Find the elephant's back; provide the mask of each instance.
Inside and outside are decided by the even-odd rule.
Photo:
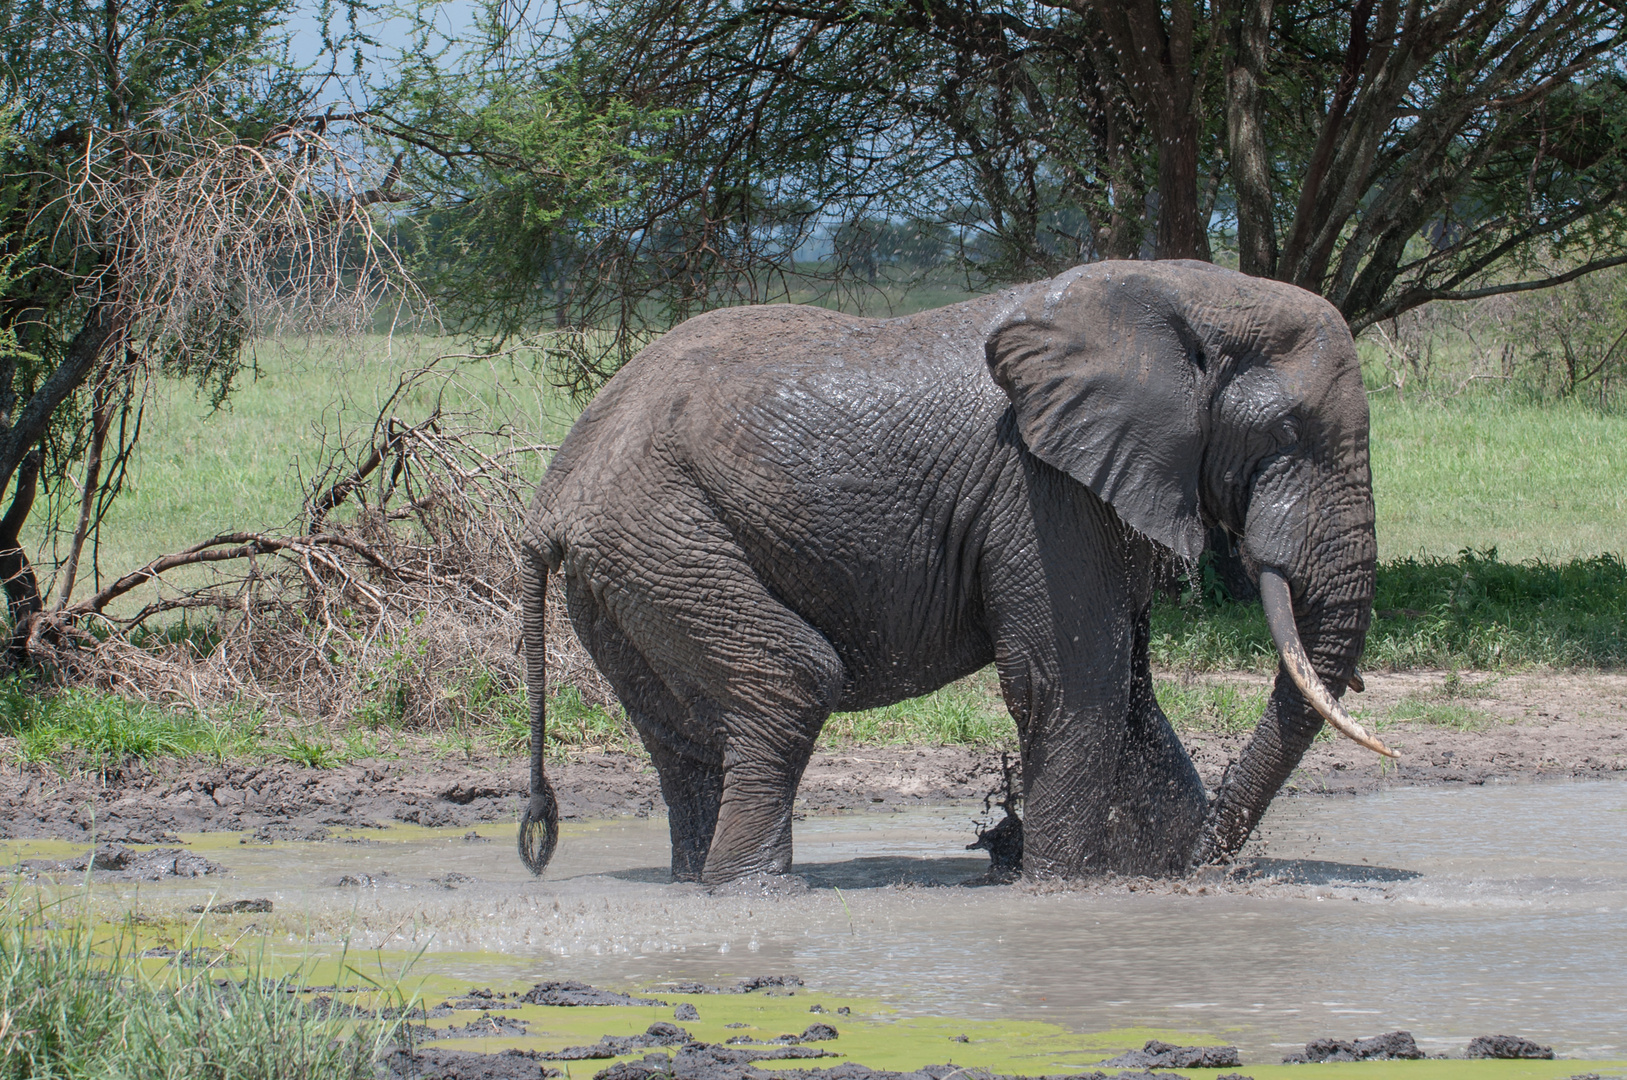
[[[980,330],[991,304],[961,305],[904,319],[870,320],[808,307],[769,306],[713,312],[677,327],[630,362],[583,413],[546,477],[532,516],[536,526],[589,566],[603,546],[646,545],[653,530],[671,543],[723,535],[760,581],[833,644],[850,675],[843,699],[865,704],[921,693],[987,662],[988,644],[980,630],[978,568],[988,496],[1015,466],[1016,448],[1000,429],[1008,403],[985,369]]]

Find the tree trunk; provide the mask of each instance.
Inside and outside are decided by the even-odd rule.
[[[87,454],[79,517],[63,569],[56,604],[57,611],[64,608],[69,601],[75,582],[83,550],[91,525],[101,481],[101,471],[103,452],[113,410],[106,382],[112,378],[112,373],[105,370],[94,388],[91,436]]]
[[[69,344],[61,362],[44,380],[20,410],[12,427],[0,435],[0,491],[4,490],[25,458],[46,433],[56,409],[89,377],[108,342],[115,337],[116,320],[107,305],[97,305],[90,310],[82,327]]]
[[[0,523],[0,580],[3,584],[13,630],[7,651],[13,666],[19,666],[26,658],[26,643],[32,620],[43,608],[37,577],[19,541],[20,530],[29,516],[36,493],[38,476],[43,462],[43,451],[36,445],[31,449],[15,472],[16,487],[11,504]]]
[[[1272,278],[1277,272],[1278,249],[1274,219],[1269,150],[1266,143],[1263,101],[1260,85],[1266,65],[1273,0],[1245,0],[1228,25],[1230,49],[1226,75],[1228,148],[1231,175],[1237,200],[1239,269],[1246,274]]]
[[[1095,0],[1095,5],[1134,98],[1154,128],[1158,150],[1158,216],[1155,253],[1157,258],[1211,261],[1206,219],[1202,212],[1198,165],[1202,125],[1196,111],[1198,104],[1197,68],[1194,64],[1194,14],[1191,0],[1176,0],[1170,6],[1167,22],[1158,0]]]
[[[1211,261],[1206,219],[1201,210],[1199,174],[1199,124],[1189,107],[1181,111],[1185,115],[1160,117],[1159,192],[1160,196],[1157,238],[1157,253],[1159,259],[1187,259]]]

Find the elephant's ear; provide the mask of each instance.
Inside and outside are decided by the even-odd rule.
[[[1078,480],[1111,505],[1127,524],[1190,560],[1198,557],[1206,537],[1198,512],[1198,488],[1207,412],[1199,403],[1207,357],[1169,296],[1168,281],[1156,275],[1097,264],[1033,286],[994,327],[986,339],[986,359],[994,379],[1010,398],[1021,435],[1033,455]]]

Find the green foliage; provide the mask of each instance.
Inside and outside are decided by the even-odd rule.
[[[1502,562],[1494,549],[1480,552],[1465,549],[1454,559],[1419,557],[1391,561],[1378,566],[1373,622],[1361,664],[1377,668],[1468,668],[1494,670],[1535,666],[1616,668],[1627,664],[1627,566],[1619,555],[1608,554],[1556,564],[1538,560],[1515,563]],[[1152,652],[1154,665],[1192,671],[1241,669],[1269,670],[1277,661],[1260,606],[1211,600],[1203,604],[1161,602],[1153,607]]]
[[[404,286],[397,262],[379,238],[371,206],[391,193],[374,189],[364,112],[336,111],[323,77],[288,60],[291,0],[232,0],[216,4],[175,0],[0,0],[0,111],[15,129],[0,139],[0,457],[0,494],[16,483],[2,547],[23,565],[8,572],[7,599],[14,622],[40,613],[53,586],[60,601],[70,600],[87,542],[94,565],[106,510],[121,492],[155,382],[172,379],[192,384],[218,409],[236,384],[255,336],[275,328],[357,327],[381,297]],[[64,543],[44,549],[62,571],[42,589],[15,531],[31,512],[36,490],[44,493],[50,525],[71,521]],[[322,4],[324,22],[342,10],[354,17],[361,0]],[[334,60],[341,43],[324,34],[325,62]]]
[[[26,763],[53,763],[63,768],[76,764],[98,770],[113,770],[128,760],[147,760],[160,757],[206,756],[218,759],[239,754],[252,746],[252,733],[257,724],[253,718],[241,718],[229,713],[222,720],[211,720],[190,711],[167,709],[88,689],[76,688],[53,692],[35,687],[26,676],[13,674],[0,679],[0,734],[16,739],[16,758]]]
[[[375,1059],[387,1048],[400,1022],[387,1019],[326,1019],[310,1009],[297,993],[297,978],[264,979],[252,964],[239,981],[219,980],[220,971],[167,965],[155,976],[141,963],[133,926],[116,927],[109,941],[70,913],[28,901],[16,889],[0,902],[0,1080],[195,1080],[372,1080]]]
[[[831,749],[847,744],[913,744],[995,746],[1014,747],[1016,743],[1015,725],[999,696],[998,684],[991,670],[958,681],[922,697],[863,712],[831,714],[820,737],[820,746]]]
[[[1472,408],[1490,399],[1502,408],[1580,402],[1595,412],[1620,417],[1627,402],[1627,266],[1615,266],[1552,288],[1461,303],[1427,305],[1367,331],[1359,344],[1369,393],[1407,402],[1464,405]]]
[[[617,752],[643,754],[642,744],[631,724],[619,708],[613,711],[585,700],[576,687],[565,686],[550,694],[547,704],[547,754],[558,757],[573,751]],[[529,747],[529,713],[523,688],[515,688],[487,700],[498,727],[490,739],[492,747],[502,753],[525,753]]]
[[[650,161],[649,138],[665,124],[667,112],[634,107],[619,97],[583,93],[579,65],[548,56],[547,43],[521,42],[504,24],[509,5],[489,0],[469,36],[446,38],[440,5],[419,5],[412,47],[403,51],[373,107],[399,155],[395,163],[414,199],[397,220],[398,243],[418,283],[448,326],[472,336],[477,346],[495,350],[509,338],[535,339],[541,331],[572,329],[578,333],[545,335],[544,350],[555,357],[588,356],[596,338],[579,332],[603,321],[583,318],[571,298],[594,284],[584,262],[607,218],[640,194],[640,168]],[[621,362],[648,338],[617,333],[605,342]]]
[[[1227,683],[1201,683],[1157,678],[1155,682],[1155,694],[1160,706],[1176,729],[1236,733],[1251,730],[1258,722],[1270,693],[1265,689],[1252,689]]]
[[[146,0],[110,7],[78,0],[7,0],[0,8],[0,51],[5,58],[4,106],[15,120],[15,133],[0,145],[0,258],[19,260],[18,272],[0,295],[0,325],[16,333],[26,352],[24,362],[3,374],[7,392],[31,393],[68,358],[70,347],[104,290],[85,282],[139,289],[146,283],[120,280],[113,270],[118,239],[109,230],[131,225],[74,213],[69,191],[94,189],[142,160],[134,172],[161,197],[162,183],[196,162],[188,142],[225,135],[256,140],[297,110],[305,95],[300,75],[274,61],[282,46],[281,24],[293,5],[287,0],[243,0],[225,5]],[[197,341],[145,341],[141,347],[159,350],[151,359],[224,395],[239,367],[243,338],[224,305],[212,313],[201,307],[190,316]],[[104,34],[119,42],[116,49],[101,46]]]
[[[1465,549],[1456,560],[1410,558],[1388,563],[1379,575],[1375,599],[1375,630],[1369,637],[1366,663],[1390,668],[1441,667],[1491,669],[1532,665],[1617,667],[1627,664],[1627,566],[1619,555],[1610,554],[1558,564],[1537,560],[1515,564],[1500,562],[1495,549],[1479,552]]]
[[[290,732],[283,741],[268,748],[272,756],[309,768],[328,769],[345,763],[349,756],[336,747],[327,731],[320,729],[313,730],[302,729]]]

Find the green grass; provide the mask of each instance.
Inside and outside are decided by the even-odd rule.
[[[1017,740],[1015,724],[1003,702],[996,673],[990,668],[951,684],[931,694],[878,709],[855,713],[834,713],[828,720],[818,745],[823,749],[837,749],[851,745],[974,745],[1016,750]],[[1175,727],[1183,731],[1237,732],[1252,729],[1264,709],[1267,691],[1223,683],[1206,683],[1193,680],[1156,678],[1155,693],[1162,709]]]
[[[155,974],[139,957],[133,925],[98,936],[83,919],[15,892],[0,901],[0,1080],[31,1078],[61,1080],[194,1080],[372,1080],[375,1059],[394,1037],[398,1023],[390,1020],[324,1019],[304,1006],[297,978],[263,979],[254,964],[240,972],[240,979],[220,979],[221,969],[163,965]]]
[[[1158,678],[1155,682],[1155,694],[1160,706],[1177,730],[1234,733],[1252,730],[1263,713],[1269,693],[1266,689],[1256,689],[1224,683],[1206,683]]]
[[[1382,564],[1378,569],[1374,618],[1361,664],[1373,668],[1463,668],[1492,670],[1541,666],[1617,668],[1627,664],[1627,562],[1608,554],[1558,564],[1540,561],[1504,562],[1495,551],[1463,551],[1454,559],[1406,558]],[[1153,608],[1152,659],[1157,666],[1192,671],[1267,670],[1277,662],[1260,606],[1223,602],[1187,603],[1162,602]]]
[[[1536,404],[1488,394],[1468,394],[1442,402],[1379,395],[1372,398],[1372,465],[1380,558],[1386,562],[1407,557],[1446,556],[1463,549],[1496,549],[1510,562],[1534,559],[1562,562],[1608,552],[1627,553],[1627,414],[1604,414],[1582,403]]]
[[[1510,394],[1468,393],[1442,400],[1373,396],[1373,463],[1380,555],[1377,614],[1362,665],[1380,668],[1620,667],[1627,663],[1627,578],[1620,555],[1627,528],[1627,418],[1575,404],[1524,404]],[[184,384],[162,386],[143,416],[143,437],[123,494],[106,517],[100,552],[103,574],[121,572],[220,531],[282,528],[295,518],[319,455],[314,431],[367,428],[403,373],[459,346],[446,339],[368,338],[352,349],[321,342],[265,346],[225,409],[215,411]],[[393,751],[406,685],[388,663],[372,674],[366,701],[342,730],[317,726],[257,735],[258,718],[153,708],[87,692],[35,696],[16,683],[0,684],[0,733],[14,737],[18,759],[89,765],[160,756],[260,756],[322,767]],[[1015,737],[991,674],[985,673],[912,702],[830,719],[822,744],[873,742],[1009,744]],[[526,360],[455,363],[453,383],[421,385],[396,403],[395,414],[410,423],[426,416],[437,400],[553,442],[563,438],[577,410]],[[1175,671],[1268,670],[1277,662],[1258,605],[1160,603],[1154,614],[1153,662]],[[433,736],[447,753],[523,752],[526,731],[523,693],[473,670],[445,688],[458,722]],[[550,755],[591,748],[638,751],[624,716],[589,705],[568,691],[550,703]],[[1167,712],[1181,724],[1215,728],[1257,711],[1223,699],[1228,690],[1177,682],[1160,685]],[[923,289],[883,288],[862,300],[867,314],[905,313],[965,298],[952,282]],[[213,624],[153,628],[153,641],[192,641],[201,655],[213,647]],[[824,302],[851,310],[854,298],[825,298]],[[798,288],[792,299],[818,299],[811,289]]]
[[[987,670],[957,681],[929,695],[877,709],[830,715],[822,732],[819,745],[826,750],[854,744],[1016,746],[1015,726],[1002,701],[998,682],[992,670]]]
[[[161,757],[205,757],[219,759],[240,755],[253,747],[258,720],[227,709],[213,719],[189,710],[168,709],[85,688],[43,693],[22,676],[11,675],[0,680],[0,734],[16,739],[15,758],[24,763],[52,762],[66,768],[76,765],[98,771],[112,770],[128,760],[146,760]]]
[[[317,431],[365,436],[402,375],[442,354],[464,351],[451,339],[400,336],[364,338],[353,344],[320,341],[261,344],[254,371],[245,370],[227,404],[217,411],[187,383],[159,382],[143,414],[140,444],[122,491],[102,527],[99,562],[104,579],[221,532],[283,529],[295,520],[321,454]],[[391,411],[405,423],[419,423],[440,402],[446,410],[476,412],[483,424],[511,423],[516,430],[545,444],[562,441],[578,410],[556,392],[523,356],[486,361],[444,362],[452,382],[428,380],[404,394]],[[24,542],[34,548],[44,542],[46,507],[42,497],[24,534]],[[87,564],[74,594],[87,595],[91,585]],[[62,507],[64,527],[71,527],[78,503]],[[531,466],[540,478],[542,465]]]
[[[1462,549],[1497,549],[1505,560],[1562,561],[1627,549],[1627,415],[1603,415],[1581,404],[1523,404],[1506,396],[1467,394],[1442,402],[1380,394],[1373,397],[1373,470],[1381,560],[1448,556]],[[256,374],[247,374],[223,410],[214,411],[186,385],[165,384],[144,413],[142,440],[123,496],[114,504],[102,532],[102,571],[121,571],[220,531],[282,527],[294,518],[317,455],[314,430],[368,426],[403,372],[459,345],[444,338],[367,339],[349,354],[325,344],[262,347]],[[562,439],[577,411],[526,361],[454,364],[459,378],[444,398],[449,408],[476,408],[551,443]],[[948,285],[934,291],[879,295],[896,310],[913,310],[964,297]],[[432,408],[437,390],[429,384],[408,394],[395,411],[404,419],[418,419]]]

